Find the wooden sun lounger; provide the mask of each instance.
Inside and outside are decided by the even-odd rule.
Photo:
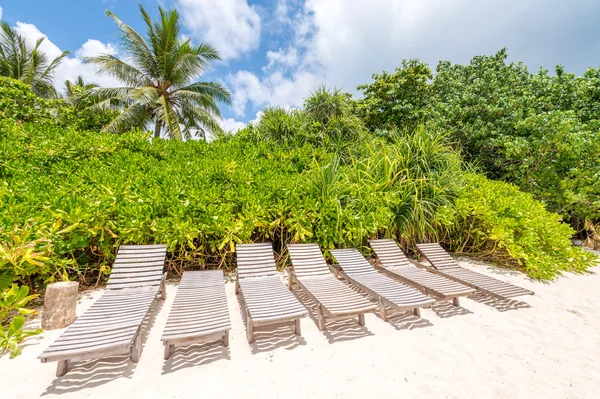
[[[298,282],[305,292],[316,302],[318,314],[318,327],[321,332],[325,329],[326,319],[338,319],[358,316],[358,323],[363,327],[365,323],[364,314],[373,311],[377,306],[335,277],[331,272],[317,244],[289,244],[287,247],[292,261],[293,271],[289,271],[290,275],[289,285],[290,291],[294,280]]]
[[[254,342],[254,330],[260,326],[290,324],[296,335],[301,335],[300,320],[309,313],[293,294],[289,292],[277,274],[273,251],[271,243],[259,243],[257,244],[237,244],[237,266],[236,295],[241,292],[247,317],[247,336],[249,344]]]
[[[185,346],[196,343],[220,340],[226,348],[229,344],[229,332],[231,325],[225,290],[223,270],[207,270],[203,271],[185,271],[180,283],[161,339],[165,347],[164,360],[168,359],[174,351],[176,346]]]
[[[408,310],[412,311],[415,315],[420,316],[420,307],[428,307],[434,304],[435,300],[431,298],[419,291],[377,271],[360,253],[356,248],[349,248],[347,249],[337,249],[331,250],[332,255],[334,256],[341,270],[342,275],[351,282],[377,299],[379,310],[379,314],[382,320],[387,321],[386,305],[397,311],[403,312]]]
[[[502,299],[506,299],[526,295],[533,295],[534,292],[497,279],[470,270],[459,266],[453,258],[437,243],[431,243],[427,244],[417,244],[418,249],[431,264],[438,273],[446,277],[472,287],[491,296]]]
[[[403,252],[393,239],[379,239],[368,241],[375,252],[383,267],[374,266],[379,270],[406,283],[419,289],[440,301],[452,300],[454,305],[459,307],[459,297],[466,296],[471,296],[477,291],[473,287],[469,286],[414,265],[409,261]]]
[[[124,245],[119,248],[105,292],[92,306],[60,335],[39,357],[42,363],[58,361],[56,376],[63,376],[68,370],[69,362],[129,354],[133,362],[137,363],[141,355],[142,346],[141,339],[142,334],[141,326],[159,292],[164,300],[166,296],[163,271],[166,253],[166,245]]]

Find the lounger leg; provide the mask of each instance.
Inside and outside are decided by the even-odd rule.
[[[361,326],[365,326],[365,317],[364,312],[363,314],[359,314],[358,317],[358,324]]]
[[[134,340],[131,351],[131,361],[137,364],[141,356],[142,345],[141,344],[141,335],[142,337],[141,331],[138,330],[138,331]]]
[[[293,282],[291,274],[288,277],[288,288],[291,292],[293,288]]]
[[[458,307],[459,305],[460,307],[459,299],[460,298],[457,297],[453,298],[453,305]]]
[[[251,320],[248,320],[247,333],[248,344],[249,343],[253,343],[254,341],[254,331],[253,325]]]
[[[166,292],[166,282],[164,278],[162,279],[160,286],[161,298],[162,300],[166,300],[167,297]]]
[[[238,295],[240,291],[239,279],[237,278],[236,277],[235,290],[235,294]]]
[[[320,306],[319,305],[317,309],[318,311],[318,316],[317,320],[318,326],[319,331],[324,331],[325,327],[325,318],[322,310]]]
[[[56,376],[59,377],[64,376],[68,371],[68,369],[69,365],[68,360],[59,360],[57,364]]]
[[[413,312],[417,317],[421,317],[421,315],[420,308],[415,308]]]
[[[383,321],[387,321],[387,312],[385,308],[385,304],[384,304],[382,299],[380,296],[379,301],[379,313],[380,317]]]
[[[295,325],[294,329],[295,335],[300,336],[301,336],[301,332],[300,319],[296,319],[295,321]]]
[[[168,360],[174,351],[174,345],[168,343],[168,341],[165,341],[164,355],[164,359],[167,360]]]
[[[224,333],[223,340],[223,345],[224,347],[228,347],[229,345],[229,331],[228,331]]]

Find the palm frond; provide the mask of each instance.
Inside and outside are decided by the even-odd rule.
[[[105,54],[103,55],[92,57],[86,57],[84,62],[96,64],[100,73],[108,73],[123,82],[123,83],[133,87],[142,86],[150,86],[154,85],[153,81],[141,71],[134,66],[127,63],[112,55]]]
[[[142,104],[133,104],[126,108],[114,119],[102,129],[103,132],[118,133],[122,133],[136,127],[143,129],[147,126],[151,119],[147,109]]]
[[[156,118],[164,122],[168,130],[169,136],[174,139],[181,140],[183,139],[180,123],[179,119],[175,111],[171,105],[166,99],[165,97],[160,97],[161,107],[157,109]]]
[[[229,91],[222,84],[218,82],[197,82],[179,89],[178,92],[191,92],[211,97],[218,101],[222,102],[226,104],[231,104],[231,95]]]

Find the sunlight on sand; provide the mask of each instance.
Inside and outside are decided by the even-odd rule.
[[[481,295],[461,300],[461,308],[442,302],[422,311],[422,319],[408,313],[394,315],[386,324],[374,314],[366,315],[366,327],[361,327],[352,319],[328,322],[325,333],[318,332],[313,311],[302,322],[302,337],[296,337],[289,327],[257,331],[255,344],[248,345],[242,316],[232,283],[225,284],[233,328],[229,348],[207,343],[178,348],[169,360],[164,361],[160,337],[175,294],[176,283],[168,284],[168,300],[157,302],[147,324],[142,357],[137,365],[123,357],[73,363],[72,368],[63,378],[54,377],[56,363],[41,364],[36,357],[61,331],[49,331],[27,342],[21,356],[11,362],[6,355],[0,359],[0,375],[2,379],[2,398],[60,397],[65,398],[95,397],[100,398],[118,397],[141,398],[169,397],[320,398],[340,397],[385,398],[408,397],[481,398],[600,398],[599,366],[600,352],[600,312],[596,309],[600,299],[600,275],[567,275],[552,283],[534,282],[520,274],[489,267],[483,264],[461,260],[461,265],[535,291],[536,295],[509,301],[498,301]],[[78,309],[79,315],[100,295],[99,291],[83,294]],[[302,292],[294,292],[309,309],[313,305]]]

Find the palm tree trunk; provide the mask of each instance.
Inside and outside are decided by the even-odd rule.
[[[162,121],[157,119],[155,125],[154,139],[155,138],[160,138],[160,134],[162,129]]]

